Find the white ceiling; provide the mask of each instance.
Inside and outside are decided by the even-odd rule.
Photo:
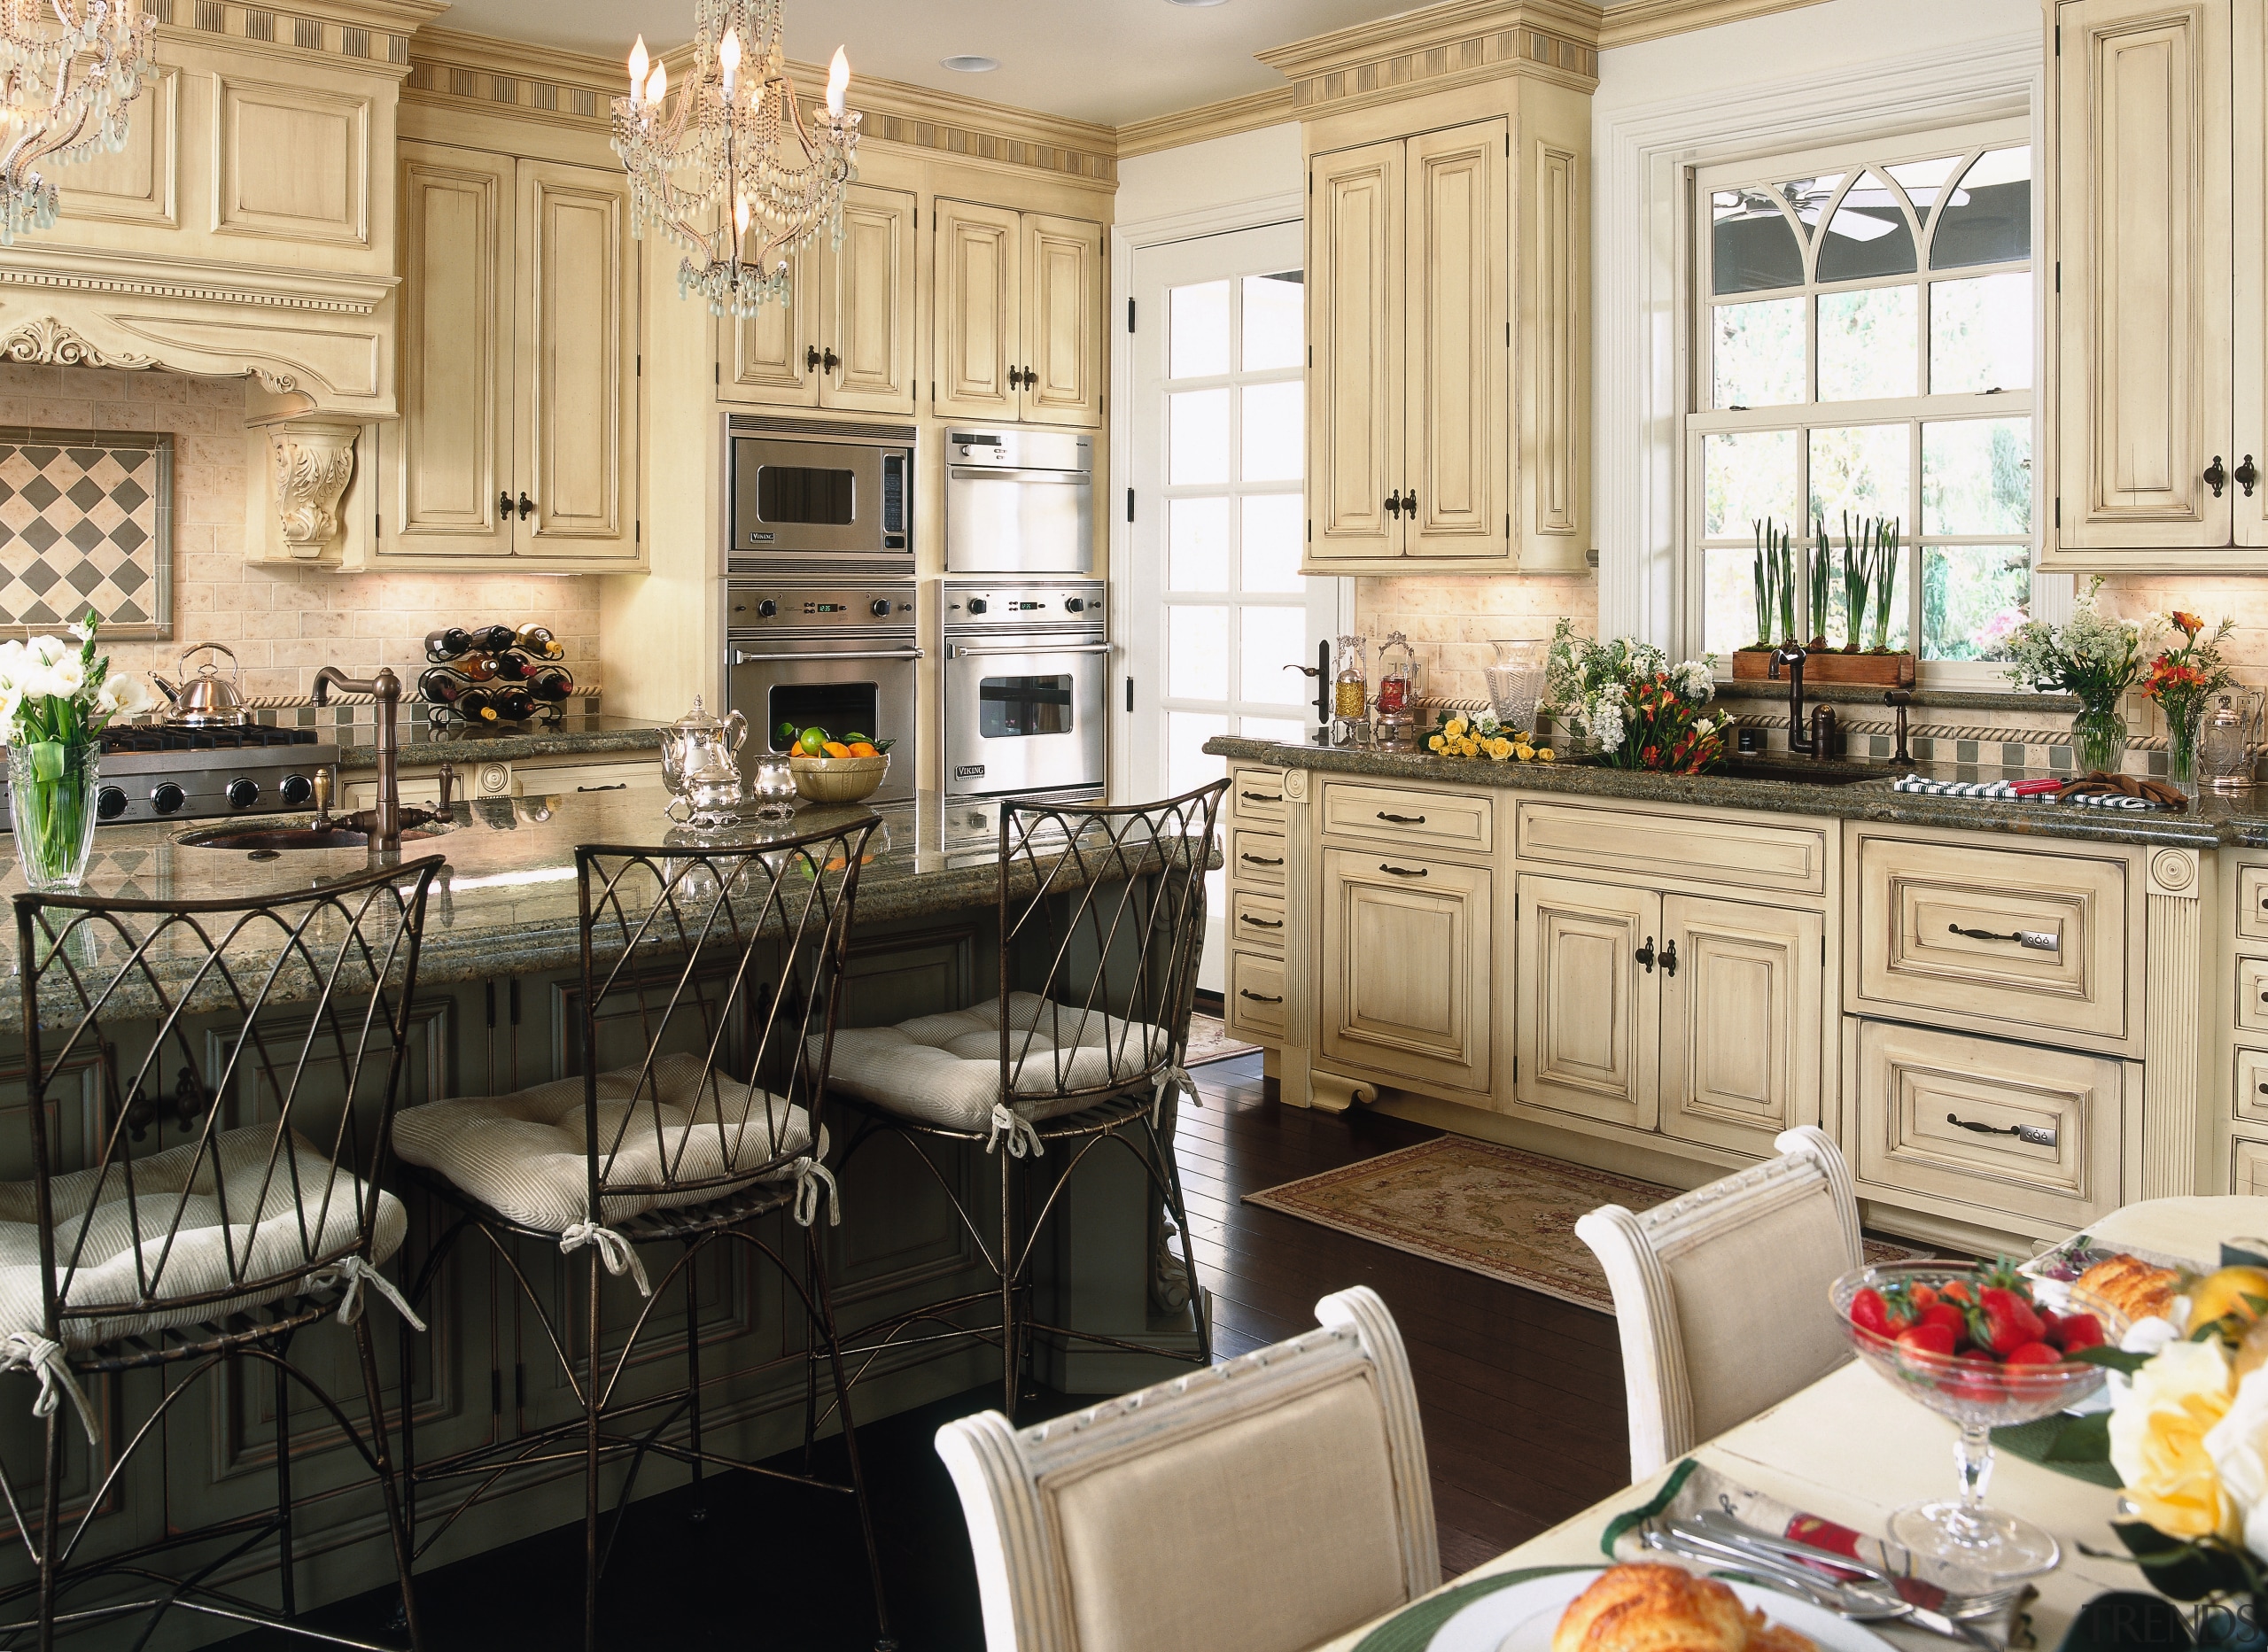
[[[1280,74],[1253,60],[1255,51],[1410,9],[1414,0],[1232,0],[1213,6],[1184,6],[1161,0],[785,0],[789,54],[798,61],[824,64],[838,44],[846,47],[854,75],[865,74],[1113,127],[1285,84]],[[447,27],[625,58],[633,39],[641,33],[656,53],[686,42],[692,35],[693,0],[459,0],[438,21]],[[981,75],[946,71],[939,59],[963,53],[997,58],[1002,67]]]

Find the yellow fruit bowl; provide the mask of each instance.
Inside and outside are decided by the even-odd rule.
[[[865,800],[881,787],[889,769],[889,754],[838,758],[793,755],[789,759],[799,795],[809,802],[829,804],[848,804]]]

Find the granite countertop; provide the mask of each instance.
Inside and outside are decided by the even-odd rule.
[[[662,814],[660,792],[648,791],[478,800],[459,807],[457,825],[428,838],[404,841],[402,860],[438,852],[448,862],[431,888],[419,976],[422,985],[573,969],[580,958],[575,848],[584,843],[674,848],[750,846],[879,818],[859,882],[857,917],[862,925],[993,907],[999,896],[999,860],[994,849],[947,853],[939,849],[941,802],[926,792],[913,803],[883,807],[801,805],[792,822],[751,824],[720,833],[695,834],[673,825]],[[361,873],[370,864],[364,849],[286,851],[278,858],[256,861],[242,851],[190,847],[179,839],[229,822],[100,827],[84,893],[120,899],[246,899]],[[0,1031],[21,1028],[23,1012],[19,978],[0,984]],[[0,836],[0,896],[24,891],[10,838]],[[1037,858],[1058,887],[1077,887],[1076,864],[1043,852]],[[9,977],[19,977],[15,927],[0,933],[0,958]],[[130,1012],[155,1000],[139,985],[124,999]],[[260,817],[259,826],[306,824],[303,817]],[[1013,883],[1029,889],[1034,873],[1021,865]]]
[[[1282,745],[1264,741],[1223,736],[1206,742],[1204,751],[1237,760],[1323,772],[1554,794],[1627,799],[1953,829],[1998,832],[2079,841],[2194,848],[2268,847],[2268,797],[2256,791],[2227,797],[2206,795],[2184,813],[2094,809],[2082,806],[1897,793],[1891,788],[1897,771],[1886,765],[1836,764],[1840,772],[1869,767],[1878,775],[1852,784],[1821,785],[1787,779],[1673,775],[1593,766],[1581,763],[1520,764],[1444,758],[1427,754]],[[2041,773],[1991,766],[1922,764],[1910,766],[1926,778],[1985,781],[2042,777]]]
[[[540,720],[514,725],[485,725],[453,721],[438,725],[430,723],[423,706],[403,706],[399,724],[400,761],[404,769],[426,768],[445,762],[509,762],[540,757],[659,749],[663,724],[604,714],[568,713],[555,722]],[[366,714],[359,719],[338,724],[315,723],[319,737],[336,741],[341,748],[339,764],[344,770],[376,768],[376,725]]]

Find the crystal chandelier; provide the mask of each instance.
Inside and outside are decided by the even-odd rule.
[[[50,227],[60,205],[56,184],[32,167],[40,161],[66,164],[122,147],[127,135],[128,107],[140,89],[154,36],[155,19],[137,15],[136,0],[0,0],[0,244],[12,244],[16,235]]]
[[[699,292],[714,314],[751,315],[768,299],[785,299],[788,286],[788,257],[825,226],[839,237],[841,207],[853,167],[860,116],[844,110],[850,68],[840,48],[833,58],[823,112],[808,125],[786,67],[781,0],[697,0],[693,78],[671,98],[666,66],[650,61],[641,35],[629,56],[630,93],[612,100],[613,147],[623,159],[631,184],[635,233],[652,224],[687,252],[679,271],[680,295]]]

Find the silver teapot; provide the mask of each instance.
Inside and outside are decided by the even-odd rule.
[[[748,734],[746,720],[738,710],[730,710],[722,720],[707,714],[698,695],[692,711],[661,733],[664,779],[672,796],[665,810],[671,819],[705,827],[734,825],[743,799],[742,779],[737,755]]]

